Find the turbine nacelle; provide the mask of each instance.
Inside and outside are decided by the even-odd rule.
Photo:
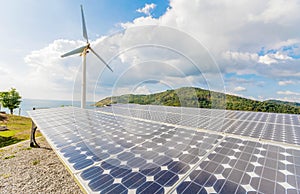
[[[84,15],[83,8],[82,4],[81,7],[81,12],[82,20],[83,36],[85,40],[86,38],[87,45],[77,48],[62,55],[61,56],[61,57],[65,57],[77,54],[80,54],[80,56],[85,56],[88,52],[89,54],[89,50],[103,63],[113,72],[113,71],[107,63],[91,48],[88,38],[86,26]]]

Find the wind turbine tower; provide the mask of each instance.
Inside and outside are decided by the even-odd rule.
[[[81,53],[80,54],[80,55],[82,58],[82,78],[81,97],[81,108],[85,108],[86,106],[86,56],[89,51],[90,51],[103,63],[113,72],[113,71],[109,65],[91,48],[90,44],[88,39],[86,25],[83,10],[83,6],[81,5],[82,24],[83,33],[83,37],[84,37],[86,41],[86,45],[75,49],[60,56],[62,57],[66,57],[72,55]]]

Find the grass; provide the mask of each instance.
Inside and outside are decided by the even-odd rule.
[[[5,131],[0,131],[0,136],[5,137],[11,137],[15,135],[15,131],[12,131],[9,130]]]
[[[11,156],[7,156],[3,159],[10,159],[15,157],[15,155],[9,155]]]
[[[40,163],[40,160],[36,159],[37,160],[34,160],[32,164],[35,165],[36,165]]]
[[[11,175],[9,174],[2,174],[1,176],[5,179],[11,177]]]
[[[5,126],[7,126],[8,130],[6,131],[0,131],[0,148],[3,147],[17,143],[21,141],[26,140],[30,138],[31,126],[31,118],[19,116],[7,114],[7,119],[6,123],[0,120],[0,125]],[[37,131],[36,136],[40,136],[42,135],[38,132]]]
[[[2,137],[0,133],[0,148],[3,147],[17,143],[21,141],[23,140],[21,139],[20,139],[12,137]]]
[[[28,148],[24,148],[21,150],[31,150],[33,148],[30,147],[26,147]]]

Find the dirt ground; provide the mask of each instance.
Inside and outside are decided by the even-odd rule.
[[[20,142],[20,143],[6,147],[0,149],[0,193],[72,193],[76,194],[82,192],[70,174],[65,167],[60,161],[54,152],[43,137],[36,139],[42,148],[29,148],[29,141]]]

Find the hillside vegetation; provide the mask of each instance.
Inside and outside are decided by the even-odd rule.
[[[184,87],[174,90],[169,90],[162,92],[153,94],[145,95],[137,95],[129,94],[118,96],[108,97],[97,102],[95,106],[99,107],[117,103],[132,103],[144,105],[149,104],[155,105],[174,106],[192,107],[207,108],[216,108],[220,109],[225,108],[229,110],[257,111],[266,112],[285,113],[296,114],[300,114],[300,107],[293,105],[295,104],[286,103],[279,101],[269,100],[271,101],[262,101],[264,102],[249,99],[227,94],[206,90],[199,88],[188,87]]]
[[[268,100],[264,102],[268,102],[278,104],[288,105],[292,106],[300,108],[298,107],[300,107],[300,103],[296,102],[291,102],[276,100]]]
[[[4,131],[0,131],[0,148],[6,146],[19,142],[24,140],[29,139],[30,135],[31,125],[31,118],[19,116],[7,114],[0,114],[0,127],[4,127],[8,129]],[[40,133],[38,133],[37,136],[40,136]]]

